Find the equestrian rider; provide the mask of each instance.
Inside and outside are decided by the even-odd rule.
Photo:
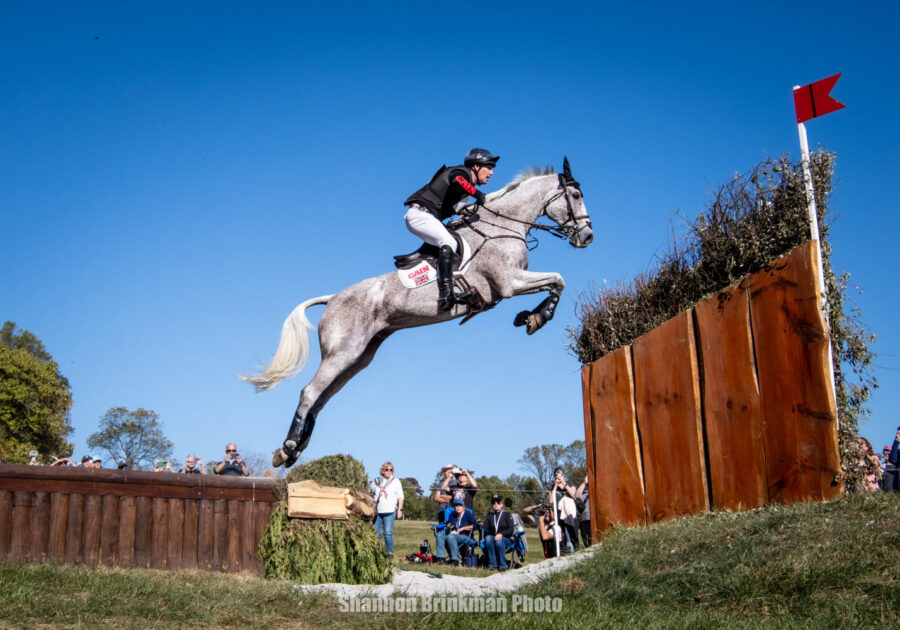
[[[456,241],[441,222],[457,213],[456,206],[470,196],[474,197],[478,203],[483,204],[486,195],[475,187],[486,184],[492,175],[494,167],[500,158],[481,148],[472,148],[465,157],[464,164],[450,167],[442,166],[426,185],[411,195],[403,204],[410,207],[405,216],[406,226],[412,233],[426,242],[439,248],[438,267],[439,278],[438,282],[439,290],[438,306],[440,311],[449,311],[454,304],[465,304],[471,293],[454,294],[452,264],[457,245]]]

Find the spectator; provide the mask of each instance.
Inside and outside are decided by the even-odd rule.
[[[575,543],[577,543],[577,532],[576,527],[577,509],[574,499],[576,492],[575,486],[567,483],[563,467],[557,467],[554,471],[554,480],[547,499],[547,504],[554,505],[554,494],[557,512],[556,521],[561,524],[569,552],[573,552]]]
[[[90,455],[86,455],[81,458],[80,467],[87,469],[93,468],[93,457]]]
[[[392,463],[388,461],[383,464],[380,470],[382,477],[376,477],[370,484],[370,489],[374,495],[376,517],[374,523],[374,528],[379,538],[383,538],[387,549],[389,559],[393,560],[394,543],[393,538],[393,532],[394,522],[397,517],[402,518],[402,511],[404,499],[402,485],[398,477],[394,476],[394,468]]]
[[[860,457],[858,461],[858,466],[862,469],[864,477],[864,483],[861,491],[866,493],[877,492],[882,475],[880,461],[875,454],[870,442],[865,437],[859,437],[858,442],[860,453]]]
[[[457,487],[454,491],[453,495],[454,499],[454,504],[456,499],[462,499],[466,508],[472,510],[475,496],[477,492],[477,483],[468,470],[464,468],[453,468],[452,473],[456,479]]]
[[[184,467],[177,472],[185,474],[206,474],[206,470],[203,468],[202,459],[192,454],[190,454],[186,457]]]
[[[119,461],[117,465],[117,469],[120,470],[124,470],[128,469],[127,463],[124,461]]]
[[[557,557],[559,546],[562,536],[560,529],[556,524],[552,506],[541,504],[537,504],[523,508],[523,513],[537,526],[543,549],[545,559],[550,558]]]
[[[29,461],[28,465],[33,466],[40,466],[42,465],[38,459],[39,455],[37,451],[33,450],[29,452]]]
[[[76,465],[70,457],[57,458],[51,455],[50,457],[53,462],[49,466],[70,467],[75,467]]]
[[[578,513],[579,527],[582,545],[585,548],[591,546],[591,522],[588,481],[588,477],[586,474],[584,480],[576,490],[575,495],[576,506]]]
[[[494,495],[491,499],[492,512],[484,517],[484,548],[488,556],[489,564],[487,568],[502,571],[507,570],[506,552],[513,544],[514,525],[511,515],[504,509],[502,496]]]
[[[158,459],[154,461],[154,472],[168,472],[175,473],[174,469],[172,467],[170,462],[162,459]]]
[[[893,490],[900,490],[900,427],[898,427],[888,458],[888,464],[892,465],[895,472]]]
[[[234,443],[230,443],[226,445],[226,456],[224,460],[216,465],[214,469],[215,474],[226,476],[249,476],[249,471],[243,461]]]
[[[102,460],[98,455],[97,457],[96,455],[92,457],[92,467],[95,469],[102,469]]]
[[[897,466],[890,462],[890,455],[892,448],[890,445],[886,445],[883,450],[883,459],[882,464],[883,468],[882,483],[882,490],[887,491],[896,491],[898,488],[898,481]]]
[[[447,542],[450,552],[450,564],[459,565],[459,546],[467,541],[472,535],[476,522],[472,511],[466,508],[463,498],[455,498],[453,502],[454,512],[451,514],[447,524],[448,533],[447,538]]]
[[[434,495],[434,499],[438,505],[438,513],[437,520],[439,524],[445,523],[447,515],[447,509],[453,499],[453,494],[458,485],[455,477],[453,473],[454,469],[460,471],[455,465],[448,465],[441,468],[440,473],[442,477],[440,484]],[[436,557],[439,562],[443,563],[446,559],[446,528],[442,527],[435,530],[436,548]]]

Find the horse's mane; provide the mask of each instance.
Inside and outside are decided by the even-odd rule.
[[[544,167],[534,166],[526,169],[517,174],[513,180],[505,187],[493,194],[498,196],[502,196],[514,190],[523,183],[531,179],[547,175],[555,174],[555,169],[551,164]]]

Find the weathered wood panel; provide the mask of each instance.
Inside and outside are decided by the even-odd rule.
[[[763,505],[768,501],[763,434],[763,420],[753,355],[753,339],[750,323],[749,295],[744,281],[703,301],[695,307],[703,378],[703,405],[708,449],[709,479],[714,509],[752,509]]]
[[[32,521],[30,525],[31,531],[31,546],[29,554],[29,560],[36,562],[41,562],[46,558],[49,541],[50,525],[50,495],[46,492],[38,492],[33,494],[33,500]]]
[[[28,492],[14,492],[12,499],[12,510],[10,548],[10,561],[15,562],[21,562],[27,559],[29,554],[31,541],[30,537],[32,516],[32,494]]]
[[[109,566],[116,564],[116,556],[118,536],[119,516],[119,497],[112,495],[106,495],[102,496],[101,517],[100,563]]]
[[[184,524],[184,499],[169,499],[168,504],[166,554],[166,568],[184,568],[183,542]]]
[[[84,563],[88,566],[96,566],[100,560],[100,543],[102,523],[101,518],[101,512],[102,498],[98,495],[93,494],[85,496],[84,509]]]
[[[132,567],[137,565],[135,556],[136,540],[137,499],[133,497],[121,497],[119,501],[119,516],[116,557],[116,563],[122,567]]]
[[[50,529],[47,558],[51,561],[59,562],[63,562],[65,558],[66,539],[69,495],[53,492],[51,496]]]
[[[199,501],[192,499],[186,499],[184,502],[184,514],[182,539],[183,555],[183,564],[184,568],[198,568],[198,542],[199,520]]]
[[[749,281],[752,325],[759,376],[760,398],[763,412],[768,491],[771,500],[786,503],[814,499],[833,499],[841,493],[839,457],[836,434],[837,417],[829,364],[829,334],[823,314],[818,306],[817,283],[818,268],[814,241],[798,248],[766,269],[752,275]]]
[[[74,494],[69,497],[67,525],[65,543],[65,562],[71,564],[81,564],[83,560],[84,513],[84,494]]]
[[[264,532],[267,516],[280,501],[279,482],[274,480],[226,478],[192,475],[160,475],[156,473],[0,465],[0,561],[22,562],[47,560],[92,566],[107,565],[165,568],[193,567],[230,571],[262,572],[262,563],[256,555],[257,545]]]
[[[636,340],[632,347],[637,424],[641,440],[648,521],[657,521],[679,515],[708,511],[709,506],[701,421],[701,404],[693,325],[691,312],[685,311]]]
[[[596,513],[592,512],[592,535],[596,541],[602,532],[616,524],[642,524],[646,522],[645,509],[645,497],[634,402],[633,377],[630,347],[623,347],[591,365],[589,390],[590,406],[589,414],[592,427],[592,443],[603,446],[602,456],[594,456],[594,481],[591,487],[592,504]]]
[[[587,472],[589,493],[591,488],[596,487],[596,474],[594,466],[594,444],[593,440],[594,430],[594,422],[591,410],[591,403],[590,386],[592,365],[584,365],[581,371],[582,383],[583,414],[585,425],[585,439]],[[599,512],[597,502],[589,501],[588,507],[591,519],[591,536],[596,540],[598,527]]]
[[[199,540],[198,545],[198,568],[208,570],[212,570],[214,567],[213,555],[215,531],[214,526],[215,517],[214,510],[214,502],[210,500],[200,500],[199,505],[198,536]]]
[[[136,500],[135,533],[134,550],[134,566],[148,568],[150,568],[152,529],[153,525],[152,512],[152,498],[145,496],[138,496]]]
[[[12,512],[12,492],[8,490],[0,490],[0,558],[8,556],[11,536]]]

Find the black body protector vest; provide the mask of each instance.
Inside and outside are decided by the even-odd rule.
[[[413,193],[403,204],[407,206],[417,203],[427,209],[441,221],[455,214],[454,207],[463,199],[470,195],[464,191],[459,194],[449,194],[451,183],[450,174],[456,170],[462,170],[468,174],[469,170],[465,165],[450,166],[442,166],[425,186]]]

